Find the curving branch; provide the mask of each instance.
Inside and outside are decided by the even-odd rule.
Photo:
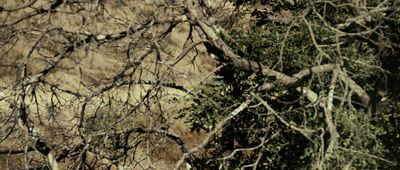
[[[274,70],[257,62],[245,59],[234,53],[232,49],[224,42],[212,28],[214,27],[207,21],[207,17],[201,12],[199,12],[199,6],[193,6],[197,3],[188,1],[186,4],[189,12],[188,16],[191,20],[195,21],[211,44],[212,46],[221,51],[224,54],[218,58],[219,62],[224,63],[231,64],[235,68],[241,71],[253,72],[260,73],[267,77],[275,77],[276,81],[272,83],[267,83],[262,85],[259,89],[260,91],[270,90],[280,86],[286,87],[291,86],[295,86],[302,81],[307,77],[312,74],[319,74],[333,71],[335,67],[335,64],[328,64],[317,66],[312,67],[301,71],[293,76],[289,76],[283,73]],[[352,80],[340,74],[341,79],[349,84],[349,87],[353,89],[356,93],[365,106],[369,105],[370,98],[366,92]],[[306,94],[311,101],[315,101],[315,93],[310,89],[306,89],[306,92],[300,89],[296,89],[301,93]],[[307,10],[302,16],[304,19],[304,15],[310,10]],[[321,53],[323,51],[320,49]]]

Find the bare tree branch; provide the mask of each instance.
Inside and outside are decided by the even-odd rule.
[[[247,108],[249,103],[250,103],[250,100],[247,100],[244,102],[238,107],[229,114],[230,115],[226,117],[216,125],[214,129],[209,133],[208,133],[207,137],[203,140],[201,144],[191,149],[187,152],[182,155],[179,160],[175,165],[175,168],[173,169],[179,169],[188,157],[189,158],[193,153],[197,152],[205,147],[212,139],[215,135],[223,129],[223,128],[228,122],[242,111]]]

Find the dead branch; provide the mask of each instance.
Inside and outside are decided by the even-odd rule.
[[[197,152],[205,147],[212,139],[217,133],[221,131],[226,124],[233,118],[236,116],[242,111],[247,108],[249,103],[250,103],[250,100],[247,100],[244,102],[238,107],[229,114],[230,115],[226,117],[221,121],[219,122],[211,132],[207,134],[206,138],[203,140],[201,144],[191,149],[187,152],[182,155],[179,160],[175,165],[175,168],[173,169],[177,170],[180,168],[187,158],[189,158],[193,153]]]
[[[339,76],[340,80],[347,84],[356,94],[359,98],[364,106],[367,107],[369,106],[371,99],[370,97],[361,86],[359,86],[356,82],[346,75],[343,71],[339,71]]]
[[[336,146],[339,137],[339,133],[337,131],[336,125],[334,122],[333,116],[332,114],[333,100],[336,82],[338,78],[339,66],[338,64],[336,68],[333,72],[333,75],[331,81],[331,85],[330,83],[328,98],[325,110],[325,120],[327,124],[330,135],[330,138],[328,146],[326,152],[325,157],[328,157],[324,159],[328,159]]]
[[[252,92],[251,91],[251,96],[252,96],[260,102],[261,102],[262,105],[267,108],[270,113],[271,114],[275,116],[280,122],[289,128],[294,130],[298,132],[308,139],[308,140],[313,141],[310,136],[312,136],[310,135],[316,131],[314,130],[312,130],[304,128],[304,129],[299,127],[299,126],[291,122],[292,123],[290,123],[285,120],[280,116],[279,115],[269,104],[258,95]]]

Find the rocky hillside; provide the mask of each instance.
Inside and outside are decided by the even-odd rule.
[[[202,135],[190,133],[184,123],[174,119],[174,113],[185,104],[186,98],[190,96],[197,84],[209,81],[217,62],[210,58],[198,33],[192,29],[183,14],[183,3],[175,3],[167,1],[92,1],[2,1],[0,17],[1,22],[0,29],[1,44],[0,65],[0,111],[2,124],[0,150],[5,155],[0,157],[1,167],[36,168],[49,160],[51,155],[56,157],[57,166],[62,169],[91,166],[109,166],[114,168],[121,163],[110,163],[114,160],[137,160],[120,166],[135,168],[151,166],[167,170],[180,156],[179,148],[173,141],[160,134],[159,129],[169,130],[181,136],[186,142],[194,144]],[[103,133],[121,128],[135,128],[152,131],[156,134],[138,132],[129,144],[129,148],[138,144],[137,148],[125,150],[109,148],[113,141],[95,134]],[[73,154],[83,149],[87,151],[79,155]],[[24,148],[28,148],[28,153],[22,155]],[[123,151],[131,153],[122,155]],[[7,155],[8,151],[14,154]]]

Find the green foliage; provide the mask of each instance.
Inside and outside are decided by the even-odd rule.
[[[300,19],[288,24],[259,21],[271,14],[267,13],[257,14],[259,17],[247,31],[235,27],[230,30],[232,39],[225,40],[241,57],[261,63],[286,74],[291,75],[309,67],[327,63],[342,62],[341,68],[373,98],[373,106],[366,111],[357,103],[357,99],[349,97],[349,90],[346,84],[342,82],[337,83],[334,95],[334,108],[332,112],[339,136],[337,145],[332,154],[325,160],[320,159],[325,156],[325,150],[328,145],[330,136],[326,121],[325,109],[309,102],[306,98],[292,88],[279,88],[260,94],[283,119],[304,128],[313,129],[318,132],[308,138],[288,127],[274,117],[263,107],[254,107],[246,109],[226,126],[221,134],[207,146],[212,150],[211,156],[204,158],[203,163],[213,168],[217,168],[220,162],[216,161],[213,165],[209,160],[220,158],[222,153],[237,148],[251,148],[260,144],[261,139],[269,138],[268,144],[251,152],[241,152],[235,155],[229,166],[233,168],[253,163],[262,154],[258,167],[266,169],[312,169],[316,168],[333,169],[341,169],[345,167],[357,169],[377,169],[381,167],[388,169],[397,168],[400,156],[399,112],[400,107],[398,94],[392,96],[390,103],[382,104],[380,98],[389,96],[379,96],[378,92],[395,92],[400,90],[393,85],[388,86],[390,80],[395,81],[400,85],[399,67],[400,59],[392,59],[400,50],[394,45],[389,48],[373,42],[383,42],[377,37],[386,36],[393,42],[400,42],[399,29],[388,29],[397,24],[390,20],[379,23],[388,27],[380,27],[381,31],[385,30],[392,33],[367,34],[340,36],[332,29],[323,25],[328,24],[333,27],[344,23],[356,16],[352,7],[339,0],[334,6],[330,3],[315,3],[315,10],[324,15],[324,22],[313,11],[305,17],[312,27],[312,37],[307,24]],[[274,82],[273,78],[267,79],[254,74],[237,72],[229,66],[216,73],[223,77],[223,84],[219,86],[203,86],[201,95],[195,101],[193,105],[181,112],[194,130],[210,130],[240,103],[245,100],[243,95],[255,89],[265,82]],[[306,2],[298,1],[235,1],[236,4],[255,8],[256,4],[268,4],[274,11],[289,10],[295,14],[309,7]],[[304,85],[319,93],[322,97],[321,102],[325,103],[331,80],[331,74],[324,74],[310,77]],[[353,22],[341,31],[351,33],[364,31],[379,25],[377,21],[368,23],[368,29]],[[371,6],[382,4],[382,1],[368,1]],[[320,49],[312,41],[313,36]],[[385,57],[392,57],[389,63]],[[340,42],[340,49],[335,43]],[[382,109],[388,106],[392,109]],[[300,4],[293,7],[293,3]],[[322,49],[325,54],[320,54]],[[392,16],[398,16],[396,12]],[[376,112],[382,115],[376,116]]]
[[[223,86],[214,85],[216,86],[209,86],[211,87],[205,86],[200,88],[202,95],[194,99],[192,104],[189,108],[182,109],[178,117],[176,118],[181,118],[185,117],[185,118],[190,125],[192,130],[197,131],[203,130],[208,131],[215,127],[216,123],[228,113],[224,109],[236,102],[236,100],[224,94],[227,89]]]
[[[271,168],[290,169],[296,168],[300,165],[306,166],[309,161],[310,157],[304,155],[305,150],[310,144],[305,137],[288,129],[288,128],[278,123],[276,119],[270,115],[266,115],[267,111],[264,107],[257,107],[244,110],[227,125],[219,136],[206,147],[212,150],[212,157],[205,157],[198,161],[203,162],[202,167],[217,168],[218,166],[209,162],[210,160],[222,157],[223,151],[230,151],[235,148],[243,148],[254,147],[260,144],[262,138],[266,139],[272,136],[277,135],[262,148],[255,151],[235,154],[234,159],[230,163],[230,167],[239,167],[243,165],[252,163],[261,151],[266,156],[261,159],[263,163],[261,167],[269,169]],[[235,89],[231,86],[232,89],[225,89],[221,86],[207,86],[202,88],[202,96],[195,99],[193,104],[189,107],[181,110],[181,117],[185,117],[188,123],[190,123],[193,130],[202,130],[209,131],[222,119],[235,108],[244,100],[243,96],[239,96]]]
[[[342,167],[351,162],[352,167],[355,167],[363,169],[376,169],[381,166],[380,162],[375,158],[370,156],[372,155],[380,157],[384,157],[388,152],[384,147],[381,141],[376,138],[384,133],[385,133],[383,129],[373,124],[372,121],[371,114],[360,112],[348,110],[339,110],[337,113],[337,120],[338,124],[337,127],[340,132],[340,140],[339,142],[341,147],[345,148],[347,150],[339,149],[339,155],[329,166],[333,167],[337,166]]]
[[[248,5],[253,6],[259,4],[268,4],[275,7],[286,8],[296,8],[303,7],[306,5],[308,1],[304,0],[229,0],[232,1],[235,5],[239,6],[244,5]]]
[[[381,132],[377,136],[382,141],[383,145],[389,152],[386,153],[385,157],[394,162],[398,164],[395,165],[398,167],[400,166],[400,143],[399,145],[400,137],[400,115],[399,117],[400,104],[399,102],[391,101],[385,101],[380,103],[380,109],[373,122],[373,124],[380,128]],[[395,167],[391,164],[382,164],[382,169],[389,169]]]

